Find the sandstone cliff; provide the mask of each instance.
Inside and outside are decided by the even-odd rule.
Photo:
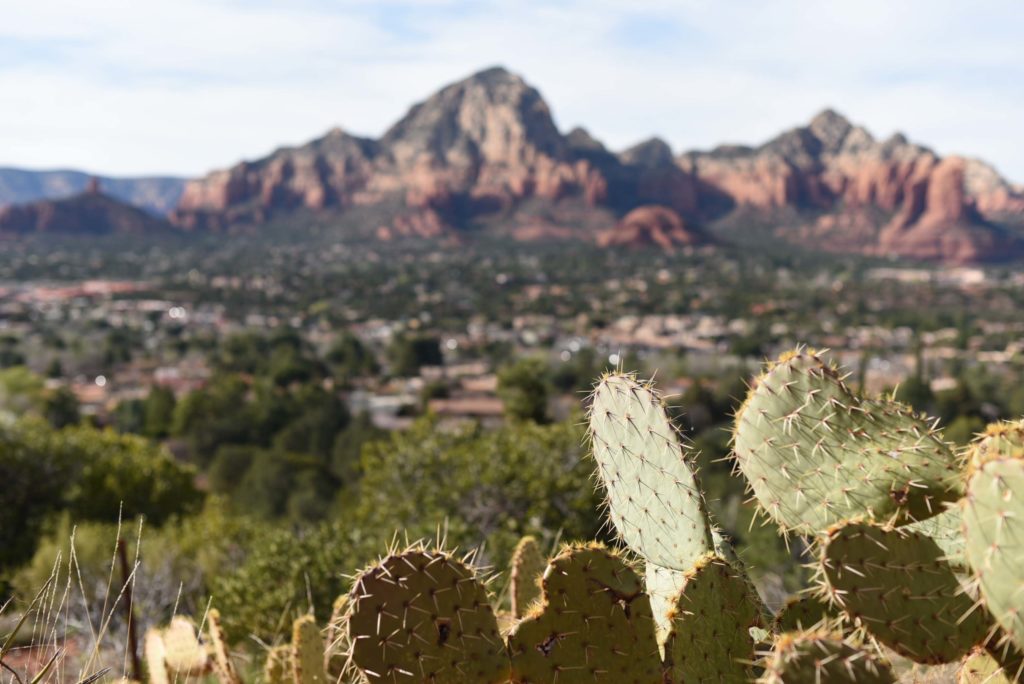
[[[299,208],[316,212],[342,212],[353,207],[379,207],[382,218],[375,235],[382,238],[457,236],[467,226],[485,219],[512,224],[509,234],[520,239],[577,238],[617,245],[626,243],[674,245],[697,239],[688,226],[703,226],[711,231],[727,216],[757,217],[757,223],[772,225],[773,236],[815,249],[960,262],[990,259],[1017,253],[1024,230],[1024,194],[981,161],[942,157],[898,134],[880,141],[831,109],[757,147],[727,146],[675,156],[668,144],[654,137],[616,155],[580,127],[562,135],[541,95],[518,76],[494,67],[450,85],[414,107],[377,141],[335,130],[301,147],[281,149],[265,158],[209,174],[188,184],[172,220],[184,229],[221,229],[240,224],[256,224]],[[646,210],[610,231],[615,216],[625,217],[640,206]]]

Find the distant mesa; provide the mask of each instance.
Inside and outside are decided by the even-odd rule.
[[[138,208],[120,201],[103,193],[100,180],[93,178],[82,193],[60,200],[43,200],[26,204],[12,205],[0,209],[0,237],[11,237],[35,234],[50,234],[92,236],[109,235],[144,235],[165,234],[175,230],[169,223]]]
[[[179,201],[186,179],[173,177],[146,177],[130,178],[96,177],[84,172],[67,170],[49,171],[39,171],[0,167],[0,208],[13,204],[23,204],[40,200],[65,198],[85,191],[91,179],[96,178],[107,194],[123,202],[133,204],[155,215],[165,216],[171,212]]]
[[[519,240],[585,240],[605,245],[648,244],[668,249],[700,242],[703,235],[724,242],[764,244],[765,239],[813,250],[960,263],[999,259],[1024,255],[1024,193],[981,160],[942,156],[899,133],[881,141],[831,108],[758,146],[732,145],[678,154],[656,136],[620,152],[611,151],[583,127],[561,133],[543,96],[519,76],[495,66],[448,85],[413,107],[379,139],[360,137],[336,128],[305,144],[280,149],[263,158],[243,162],[185,183],[169,220],[181,231],[226,231],[284,222],[301,214],[339,221],[354,239],[460,239],[495,233]]]

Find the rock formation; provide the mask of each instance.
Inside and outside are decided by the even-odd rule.
[[[0,237],[11,237],[39,233],[70,235],[141,235],[166,234],[174,230],[170,224],[138,208],[120,201],[102,193],[97,182],[85,192],[61,200],[42,200],[31,203],[10,205],[0,209]]]
[[[611,245],[639,242],[669,247],[698,239],[691,226],[704,226],[704,235],[730,219],[741,227],[728,236],[741,241],[754,224],[770,227],[773,236],[813,249],[958,262],[997,258],[1020,252],[1024,230],[1024,192],[981,161],[942,157],[898,134],[881,141],[830,109],[758,147],[728,146],[677,155],[657,137],[615,155],[581,127],[560,134],[541,95],[516,75],[495,67],[450,85],[414,107],[378,140],[356,137],[337,129],[301,147],[282,149],[261,160],[243,163],[188,183],[173,219],[183,229],[223,229],[239,224],[256,224],[298,209],[319,213],[344,212],[355,207],[375,207],[383,219],[373,226],[381,239],[451,237],[483,220],[511,225],[508,234],[519,239],[588,239]],[[623,217],[613,230],[614,216]]]

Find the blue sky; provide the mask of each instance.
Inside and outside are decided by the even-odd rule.
[[[898,130],[944,154],[956,153],[985,158],[1016,183],[1024,182],[1024,4],[1019,0],[706,1],[674,0],[483,0],[408,0],[401,2],[355,0],[32,0],[4,3],[0,16],[0,164],[39,168],[72,167],[112,174],[167,173],[193,175],[264,154],[279,145],[303,142],[336,125],[358,134],[379,135],[411,105],[446,83],[498,63],[524,76],[545,95],[563,131],[581,124],[615,150],[657,134],[679,151],[729,142],[759,143],[830,105],[882,137]]]

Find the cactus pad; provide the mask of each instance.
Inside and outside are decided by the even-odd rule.
[[[282,645],[271,648],[268,652],[264,666],[264,682],[267,684],[291,684],[292,680],[291,665],[291,647],[288,645]]]
[[[765,671],[758,681],[762,684],[891,684],[896,681],[889,665],[869,653],[860,650],[823,630],[809,633],[785,633],[777,640],[775,647],[765,664]]]
[[[149,628],[146,633],[144,643],[144,655],[150,684],[170,684],[170,679],[165,660],[165,651],[162,630],[155,628]]]
[[[705,504],[694,473],[684,454],[682,445],[659,397],[650,385],[638,383],[632,375],[610,374],[602,378],[593,394],[589,418],[590,436],[599,476],[606,490],[609,515],[620,537],[635,551],[648,561],[664,567],[682,571],[690,569],[695,561],[713,548]]]
[[[917,662],[931,664],[951,662],[960,658],[985,639],[989,626],[984,611],[971,610],[975,602],[965,592],[965,575],[958,574],[957,567],[947,562],[943,551],[935,541],[919,533],[904,529],[888,529],[862,522],[852,522],[831,529],[823,545],[820,570],[826,595],[850,616],[858,626],[898,653]]]
[[[849,390],[837,372],[812,352],[791,352],[769,366],[757,381],[737,415],[734,437],[735,456],[762,509],[785,530],[814,535],[843,520],[867,516],[880,520],[895,518],[900,522],[925,519],[942,511],[941,503],[959,499],[958,458],[924,419],[913,414],[909,408],[896,402],[860,399]]]
[[[389,555],[359,575],[350,594],[348,630],[353,662],[370,682],[429,681],[438,684],[469,682],[506,682],[509,675],[508,658],[486,590],[472,569],[448,553],[417,547]]]
[[[290,656],[292,677],[295,684],[326,684],[324,664],[325,657],[324,640],[313,615],[306,615],[294,621]]]
[[[672,630],[672,615],[675,601],[686,582],[687,574],[683,572],[659,566],[648,562],[645,568],[645,580],[646,592],[649,598],[656,629],[656,636],[660,651],[664,654],[664,646]]]
[[[530,536],[522,538],[515,548],[511,563],[511,603],[512,615],[518,619],[523,617],[530,605],[541,597],[540,580],[545,570],[547,563],[535,539]]]
[[[597,544],[567,547],[550,562],[542,582],[543,596],[541,604],[535,605],[530,615],[518,624],[509,639],[514,682],[536,684],[554,682],[565,684],[603,682],[620,684],[661,682],[662,674],[650,606],[639,577],[620,557]]]
[[[992,655],[983,648],[977,648],[965,658],[957,674],[957,684],[1008,684],[1019,681],[1019,673],[1008,673]]]
[[[163,643],[163,657],[169,675],[173,678],[182,678],[203,675],[209,667],[209,659],[205,649],[198,640],[195,627],[191,620],[183,616],[174,616],[168,627],[161,632]]]
[[[998,450],[990,450],[971,465],[973,472],[970,477],[967,495],[963,503],[965,553],[969,564],[976,576],[985,605],[1017,648],[1024,649],[1024,537],[1024,456],[1018,456],[1013,444],[1006,444]]]
[[[818,627],[827,625],[839,617],[835,610],[829,604],[815,596],[800,596],[789,599],[774,618],[772,630],[776,633],[808,631]]]
[[[760,602],[754,589],[741,573],[713,553],[700,558],[692,570],[686,573],[686,580],[681,591],[675,599],[670,614],[672,630],[665,645],[666,662],[672,682],[710,681],[723,682],[748,682],[752,678],[755,644],[749,628],[761,626]]]
[[[989,424],[981,435],[971,443],[967,453],[967,459],[972,467],[976,467],[994,457],[1003,458],[1024,458],[1024,420],[1017,421],[1003,421]]]
[[[237,673],[229,652],[221,623],[219,611],[215,609],[210,609],[207,615],[207,628],[210,639],[210,644],[214,657],[213,669],[221,684],[241,684],[241,680]]]

